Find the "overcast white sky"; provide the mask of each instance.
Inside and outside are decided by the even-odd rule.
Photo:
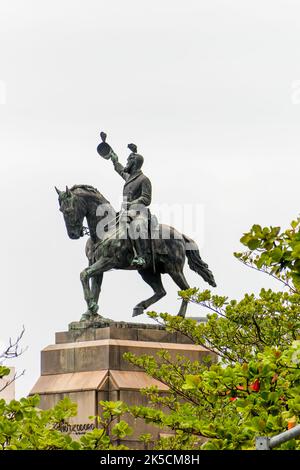
[[[17,383],[18,394],[26,394],[39,376],[41,348],[54,342],[54,332],[67,330],[69,322],[78,320],[85,309],[79,278],[80,271],[85,267],[84,240],[74,241],[68,239],[53,187],[84,183],[96,186],[118,208],[123,182],[109,163],[96,154],[99,130],[108,132],[108,140],[123,161],[128,156],[127,143],[134,141],[145,158],[144,172],[151,178],[153,185],[153,203],[201,205],[203,225],[195,236],[204,260],[208,262],[218,283],[216,292],[234,297],[274,284],[259,274],[246,269],[233,258],[232,253],[240,248],[239,237],[254,223],[286,226],[299,213],[300,93],[300,55],[299,2],[286,0],[184,0],[106,0],[0,0],[0,79],[1,231],[0,235],[1,265],[1,342],[16,335],[24,324],[27,332],[22,343],[30,348],[14,365],[27,372]],[[105,274],[100,313],[116,320],[130,320],[133,306],[151,293],[136,272],[115,272]],[[166,276],[164,282],[168,295],[155,306],[156,310],[176,313],[179,307],[177,288]],[[186,269],[186,276],[192,286],[208,287],[197,274]],[[192,306],[188,315],[204,315],[200,307]],[[191,234],[192,227],[184,226],[185,233]]]

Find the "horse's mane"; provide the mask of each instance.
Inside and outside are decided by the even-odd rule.
[[[98,190],[98,189],[90,185],[75,185],[70,188],[70,192],[75,192],[78,196],[82,195],[83,196],[89,196],[98,201],[102,203],[109,203],[109,202]]]

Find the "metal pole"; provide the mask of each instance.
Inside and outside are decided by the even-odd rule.
[[[280,445],[292,439],[296,438],[300,436],[300,425],[297,425],[291,429],[271,438],[267,437],[257,437],[256,440],[256,450],[271,450],[271,449]]]
[[[270,447],[272,448],[277,446],[287,441],[297,437],[300,436],[300,425],[297,425],[291,429],[271,438],[270,439]]]

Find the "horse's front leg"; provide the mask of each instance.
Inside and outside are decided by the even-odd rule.
[[[93,293],[90,287],[90,279],[89,274],[88,272],[89,268],[86,268],[85,270],[81,272],[80,277],[83,288],[84,296],[88,308],[87,312],[82,315],[81,320],[81,321],[90,319],[91,316],[96,316],[99,308],[97,303],[94,299]]]
[[[101,285],[103,277],[103,272],[108,270],[112,268],[111,260],[107,259],[101,259],[96,262],[81,272],[80,277],[83,288],[84,296],[88,309],[86,313],[82,316],[82,320],[86,320],[98,314],[97,313],[99,308],[98,304],[98,300],[101,288]],[[90,281],[92,278],[92,289],[90,286]]]
[[[98,305],[98,302],[101,290],[101,287],[103,279],[103,273],[100,273],[102,274],[92,277],[91,282],[91,290],[93,299]]]

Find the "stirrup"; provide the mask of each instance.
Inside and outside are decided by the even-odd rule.
[[[132,260],[131,265],[133,266],[137,266],[142,267],[146,265],[146,262],[144,258],[139,256],[140,257],[136,257]]]

